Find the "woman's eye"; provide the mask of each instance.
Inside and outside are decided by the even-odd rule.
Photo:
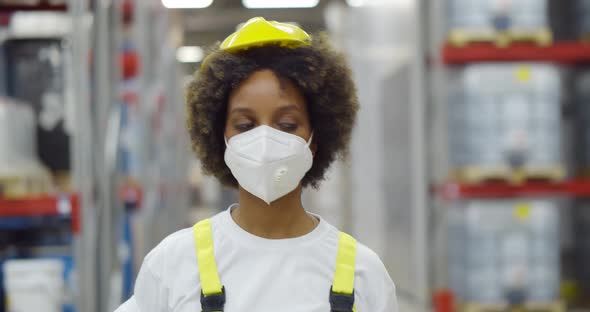
[[[241,132],[245,132],[254,128],[254,127],[253,123],[240,123],[242,124],[237,124],[233,127],[238,131]]]
[[[279,126],[281,131],[288,132],[293,132],[297,130],[298,126],[296,123],[280,123]]]

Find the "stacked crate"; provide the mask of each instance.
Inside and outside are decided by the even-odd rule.
[[[552,38],[547,15],[548,2],[543,0],[448,0],[448,19],[450,26],[448,41],[456,45],[463,45],[474,42],[492,42],[501,47],[506,47],[513,42],[524,41],[531,41],[541,45],[551,44]]]
[[[579,293],[582,300],[585,300],[585,303],[590,304],[590,244],[590,205],[586,201],[574,210],[574,234],[576,247],[575,258],[575,269],[581,285]]]
[[[562,247],[554,235],[560,215],[550,212],[553,225],[543,227],[544,234],[531,234],[530,228],[537,218],[526,221],[515,214],[525,204],[535,207],[540,205],[549,211],[558,210],[552,197],[557,193],[570,198],[588,196],[590,171],[590,68],[571,68],[573,64],[590,61],[590,55],[584,56],[587,46],[581,42],[590,40],[590,0],[561,1],[557,0],[492,0],[470,1],[448,0],[449,29],[445,53],[454,49],[454,62],[468,51],[475,52],[476,56],[468,55],[458,63],[473,62],[453,70],[448,80],[448,119],[451,181],[463,187],[480,190],[468,199],[457,203],[458,209],[452,210],[449,227],[450,283],[456,295],[469,311],[501,304],[532,304],[535,310],[560,310],[558,290],[560,285],[558,252]],[[562,285],[563,298],[575,305],[583,301],[590,305],[590,216],[588,200],[580,200],[572,215],[573,225],[560,231],[569,233],[573,231],[575,263],[575,282],[567,279]],[[558,27],[558,40],[576,40],[572,42],[558,42],[547,47],[539,34],[549,29],[548,15],[560,17],[551,24],[568,23],[573,27]],[[539,257],[540,245],[553,249],[543,269],[539,269],[531,262],[524,271],[524,262],[532,253]],[[572,148],[575,172],[573,176],[566,175],[567,162],[563,152],[570,142],[574,143]],[[498,260],[505,256],[503,246],[519,246],[521,261]],[[521,282],[510,284],[505,272],[519,272]],[[575,69],[574,80],[563,79],[563,69]],[[561,130],[569,126],[569,121],[574,122],[571,140]],[[525,191],[537,189],[542,184],[545,191],[534,191],[534,196]],[[512,192],[496,192],[498,184],[503,189],[510,188]],[[527,286],[533,280],[537,280],[534,291]],[[551,14],[541,13],[550,7],[549,1],[553,7]],[[507,233],[523,233],[506,239]],[[534,292],[543,287],[543,297]],[[497,194],[483,199],[481,194]],[[562,101],[567,105],[562,116]],[[531,215],[535,215],[536,208],[531,208]],[[510,210],[514,220],[508,219]],[[543,63],[529,61],[542,59]],[[559,61],[566,67],[556,66]],[[483,59],[485,63],[472,63]],[[483,259],[489,262],[476,262]]]
[[[576,146],[576,154],[577,170],[579,175],[585,177],[590,176],[590,69],[587,68],[577,73],[574,82],[574,100],[576,111],[576,124],[575,131],[577,135]],[[587,200],[583,200],[575,207],[573,220],[575,220],[573,228],[576,248],[575,253],[576,264],[575,268],[576,272],[579,277],[580,286],[580,296],[585,299],[586,303],[590,304],[590,202]],[[588,22],[590,26],[590,18]]]
[[[537,63],[502,64],[482,63],[467,66],[458,73],[458,77],[454,80],[448,108],[450,148],[450,158],[454,179],[469,183],[478,183],[490,180],[499,180],[519,183],[527,179],[543,179],[558,181],[564,178],[565,174],[564,160],[561,151],[561,87],[559,71],[555,66]]]
[[[590,41],[590,0],[574,0],[574,6],[575,4],[574,12],[576,12],[576,30],[577,34],[576,35],[580,38],[585,41]]]
[[[590,69],[585,69],[576,74],[574,84],[574,102],[576,110],[575,118],[575,122],[577,138],[576,160],[578,173],[583,176],[587,176],[590,175],[590,126],[588,126],[590,122]]]
[[[549,63],[520,61],[473,63],[450,70],[447,85],[447,118],[449,141],[450,179],[457,183],[472,185],[523,185],[529,183],[558,183],[566,178],[566,162],[563,154],[562,121],[563,80],[560,67]],[[542,311],[563,311],[559,296],[560,274],[559,202],[550,197],[506,198],[464,199],[455,203],[449,217],[449,283],[463,311],[504,310],[506,305],[523,306]],[[454,47],[487,43],[493,48],[509,48],[513,45],[530,44],[543,47],[552,44],[553,39],[548,16],[549,0],[447,0],[448,31],[446,41]]]
[[[450,270],[451,286],[462,301],[471,303],[490,304],[504,303],[519,304],[527,302],[552,303],[558,295],[559,275],[559,221],[556,201],[546,200],[501,200],[495,201],[474,200],[463,203],[461,210],[455,210],[450,219]]]

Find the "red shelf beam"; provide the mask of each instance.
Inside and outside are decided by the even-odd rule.
[[[505,48],[497,47],[490,43],[481,43],[471,44],[464,47],[455,47],[449,44],[445,44],[442,50],[443,63],[450,65],[454,64],[456,65],[474,62],[499,61],[497,62],[518,61],[537,61],[569,64],[590,63],[590,44],[579,42],[558,42],[546,47],[541,47],[531,43],[517,43]]]
[[[41,196],[29,198],[17,199],[8,199],[0,198],[0,218],[19,217],[61,216],[70,216],[72,221],[72,231],[75,233],[79,233],[81,228],[80,207],[80,198],[75,194],[66,195],[66,198],[58,196]]]
[[[590,197],[590,180],[573,180],[560,183],[528,183],[521,185],[514,185],[498,183],[491,184],[471,185],[456,183],[449,183],[440,187],[436,187],[435,190],[442,198],[451,200],[460,199],[493,198],[536,197],[561,197],[565,196],[570,197]]]
[[[19,11],[67,11],[67,6],[65,5],[52,5],[42,4],[44,5],[35,6],[13,5],[10,6],[6,5],[0,5],[0,12],[5,13],[11,13]]]

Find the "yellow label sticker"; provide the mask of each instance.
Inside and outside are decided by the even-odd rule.
[[[524,221],[529,219],[531,214],[531,205],[527,203],[519,203],[521,204],[517,204],[515,208],[514,213],[515,218],[521,221]]]
[[[577,298],[579,294],[579,287],[577,282],[573,280],[566,280],[561,283],[560,288],[560,294],[562,298],[571,302]]]
[[[529,66],[520,66],[518,67],[517,67],[515,75],[516,75],[516,79],[520,82],[529,82],[531,79],[532,75],[531,70]]]

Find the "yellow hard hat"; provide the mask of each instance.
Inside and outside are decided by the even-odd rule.
[[[272,21],[268,21],[261,17],[256,17],[251,19],[238,30],[226,38],[219,47],[223,50],[230,52],[245,50],[252,47],[256,47],[271,44],[275,44],[283,47],[294,48],[301,46],[310,45],[312,41],[310,35],[300,28],[294,25]],[[204,68],[207,59],[201,64]]]
[[[221,45],[221,49],[229,51],[243,50],[255,46],[259,46],[267,44],[276,44],[288,47],[296,47],[311,44],[311,38],[304,30],[294,25],[272,21],[268,21],[261,17],[256,17],[251,19],[241,28],[232,34],[223,41]]]

